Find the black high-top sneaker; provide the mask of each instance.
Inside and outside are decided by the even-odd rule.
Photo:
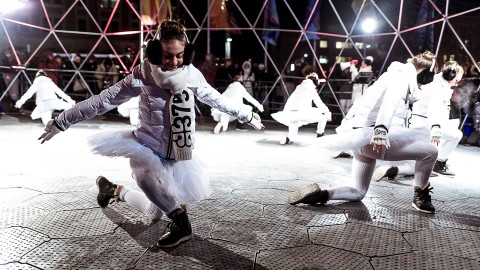
[[[168,216],[172,221],[168,224],[169,232],[165,233],[157,242],[157,247],[162,248],[168,248],[176,246],[182,242],[190,240],[193,238],[191,224],[188,217],[186,209],[182,207],[176,210]]]
[[[433,170],[433,172],[438,174],[447,176],[454,177],[455,175],[455,173],[449,170],[449,166],[447,165],[447,161],[441,161],[437,160],[435,163]]]
[[[111,182],[103,176],[99,176],[96,181],[96,183],[98,187],[99,192],[97,196],[97,202],[99,206],[103,208],[107,206],[115,201],[115,191],[117,187],[117,185]]]
[[[414,195],[412,205],[415,209],[421,212],[428,213],[434,213],[435,209],[431,202],[431,195],[429,194],[433,188],[428,185],[426,188],[422,189],[419,187],[415,186],[414,189]]]
[[[290,194],[288,198],[288,202],[293,205],[300,203],[308,204],[313,205],[320,203],[320,204],[324,204],[328,201],[329,197],[327,190],[321,190],[317,183],[313,183],[303,188],[297,190]]]

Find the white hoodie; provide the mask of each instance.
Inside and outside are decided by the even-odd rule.
[[[368,88],[365,93],[357,102],[355,106],[355,114],[352,119],[352,127],[362,127],[384,125],[388,130],[394,116],[402,118],[407,118],[409,98],[410,95],[416,96],[418,92],[417,82],[416,78],[417,74],[416,69],[413,64],[407,63],[393,62],[385,73],[380,76],[375,83]]]

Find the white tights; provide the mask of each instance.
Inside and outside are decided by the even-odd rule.
[[[136,181],[138,186],[143,192],[139,192],[122,186],[119,196],[120,200],[137,209],[152,219],[160,219],[164,212],[167,215],[180,207],[180,205],[175,199],[158,180],[159,175],[159,171],[151,168],[158,168],[163,167],[159,158],[152,158],[148,155],[138,157],[130,158],[130,165],[133,172],[133,176]],[[170,171],[163,171],[163,177],[173,177],[172,172]]]
[[[381,155],[372,149],[372,145],[366,145],[359,151],[355,151],[352,166],[352,176],[354,183],[354,187],[346,186],[335,187],[329,190],[329,200],[337,200],[358,201],[364,198],[368,190],[377,159],[380,159]],[[429,143],[421,142],[415,142],[407,145],[401,144],[393,144],[389,149],[385,151],[384,160],[392,161],[407,160],[415,160],[414,185],[423,189],[429,185],[429,178],[436,160],[438,152],[435,146]]]

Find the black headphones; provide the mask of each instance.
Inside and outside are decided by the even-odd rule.
[[[456,76],[457,75],[456,70],[456,62],[454,62],[451,67],[451,68],[444,70],[442,75],[443,77],[446,81],[450,81],[454,79]]]
[[[432,82],[435,74],[434,72],[435,64],[435,58],[432,59],[432,64],[430,68],[431,69],[428,69],[426,68],[419,73],[417,75],[417,83],[424,85],[428,84]]]
[[[151,63],[155,65],[162,65],[162,49],[160,40],[161,38],[161,34],[162,28],[159,28],[156,33],[153,39],[148,40],[145,49],[146,57],[149,61]],[[189,40],[186,32],[183,32],[186,42],[183,59],[183,65],[189,65],[193,61],[195,49],[193,44]]]

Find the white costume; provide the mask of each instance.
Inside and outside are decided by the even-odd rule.
[[[139,97],[137,96],[132,98],[126,102],[118,106],[117,109],[120,115],[129,119],[131,125],[136,126],[138,122],[139,112]]]
[[[448,81],[442,77],[442,73],[439,73],[434,76],[434,80],[429,84],[422,86],[418,96],[418,100],[413,105],[411,118],[409,119],[410,127],[418,130],[423,131],[425,137],[429,139],[432,126],[436,125],[440,126],[442,136],[438,148],[438,155],[437,160],[442,161],[446,161],[458,144],[464,134],[458,129],[459,123],[459,119],[450,119],[450,102],[453,92]],[[390,162],[383,165],[390,167],[394,166],[398,167],[398,174],[403,175],[414,175],[414,162]],[[381,177],[381,171],[377,174]]]
[[[395,117],[402,119],[407,118],[408,106],[411,96],[418,92],[416,78],[417,74],[415,66],[410,63],[393,62],[388,69],[368,90],[356,105],[355,114],[349,122],[352,129],[338,134],[322,137],[318,141],[320,147],[344,151],[352,149],[354,154],[352,169],[352,175],[354,182],[354,186],[345,186],[333,188],[328,190],[330,200],[340,200],[357,201],[363,199],[368,190],[377,159],[393,161],[406,160],[415,160],[415,186],[425,189],[429,183],[429,178],[437,156],[437,148],[430,143],[429,137],[425,136],[423,131],[408,128],[395,124]],[[388,131],[388,136],[390,143],[390,147],[379,152],[373,150],[370,142],[375,126],[384,126]]]
[[[139,97],[139,121],[134,130],[104,132],[91,138],[89,142],[95,153],[115,157],[121,156],[129,158],[133,177],[142,193],[123,186],[118,196],[120,200],[138,209],[153,219],[159,219],[164,213],[168,214],[180,207],[180,203],[198,201],[209,195],[209,178],[203,162],[193,152],[195,125],[193,103],[194,95],[201,101],[237,117],[244,122],[256,123],[251,110],[245,106],[236,104],[224,98],[208,84],[199,70],[192,65],[188,65],[171,72],[163,72],[146,60],[133,69],[132,73],[114,85],[78,104],[73,108],[62,113],[55,120],[55,126],[64,131],[73,124],[107,112],[134,97]],[[176,150],[178,146],[190,148],[191,159],[182,160]],[[176,98],[182,98],[192,104],[185,116],[187,108],[181,107],[183,101]],[[178,126],[184,128],[186,133],[177,133]],[[172,93],[172,89],[185,89],[177,92]],[[167,73],[176,73],[170,77],[165,77]],[[171,77],[180,78],[175,82]]]
[[[15,107],[19,108],[36,93],[36,106],[30,115],[33,120],[41,118],[43,124],[46,125],[52,118],[53,110],[64,110],[72,108],[75,104],[75,101],[66,94],[47,76],[39,75],[41,76],[36,77],[33,83],[24,95],[16,102]]]
[[[351,101],[353,105],[362,95],[363,95],[366,90],[368,86],[368,83],[363,84],[361,83],[353,83],[352,86],[352,99]],[[360,69],[357,69],[354,65],[350,65],[350,69],[352,80],[353,81],[354,81],[360,72],[372,72],[372,67],[369,65],[364,67],[360,67]]]
[[[316,86],[311,79],[305,79],[295,89],[288,99],[284,107],[283,111],[271,114],[272,118],[289,127],[288,141],[292,140],[293,141],[297,138],[299,126],[300,127],[307,124],[318,122],[316,131],[318,135],[323,135],[327,121],[331,121],[331,113],[326,105],[321,100],[316,90]],[[312,107],[312,101],[316,106],[318,107]]]
[[[241,106],[243,103],[243,99],[246,99],[250,103],[256,107],[261,111],[265,110],[262,105],[248,93],[246,89],[241,82],[232,82],[222,94],[222,96],[228,99],[232,102],[237,106]],[[216,108],[212,108],[211,113],[212,116],[215,121],[219,122],[215,130],[219,132],[221,127],[221,131],[227,131],[229,122],[236,120],[237,118],[231,115],[222,112]],[[251,110],[252,108],[251,106],[245,105]]]
[[[427,85],[422,86],[418,101],[413,104],[412,113],[412,117],[410,123],[411,128],[423,129],[428,134],[430,134],[431,127],[435,125],[440,125],[442,135],[438,149],[438,160],[445,161],[454,150],[463,136],[462,132],[458,129],[459,125],[459,119],[450,119],[450,102],[453,92],[449,83],[442,77],[442,73],[440,73],[435,75],[433,82]]]

